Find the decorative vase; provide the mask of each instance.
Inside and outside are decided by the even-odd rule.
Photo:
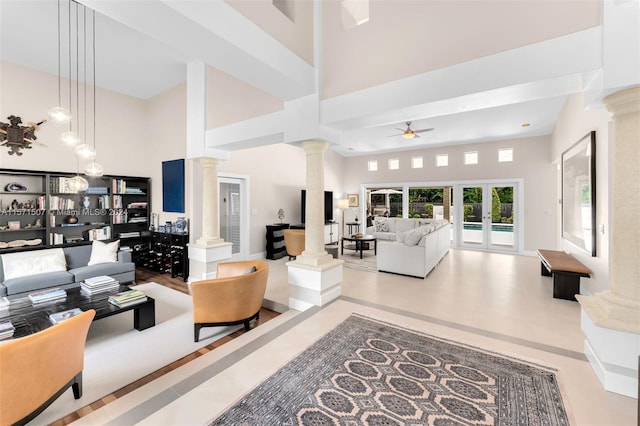
[[[184,234],[187,233],[187,221],[185,217],[178,217],[175,223],[176,232],[180,234]]]

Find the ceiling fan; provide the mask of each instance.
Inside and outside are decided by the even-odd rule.
[[[417,134],[420,133],[431,131],[435,129],[431,128],[414,130],[410,128],[411,122],[409,121],[405,123],[407,125],[406,129],[397,128],[395,129],[404,133],[393,135],[388,136],[390,137],[401,136],[407,139],[411,139],[415,137],[421,137]]]

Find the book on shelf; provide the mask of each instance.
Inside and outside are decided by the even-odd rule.
[[[145,194],[145,193],[141,188],[133,187],[129,187],[125,189],[124,193],[127,194]]]
[[[127,208],[132,209],[146,209],[148,205],[148,203],[146,202],[132,202],[134,203],[129,203],[127,206]]]
[[[64,235],[59,233],[50,233],[49,235],[49,239],[50,245],[54,245],[63,244],[64,242]]]
[[[97,240],[106,240],[111,238],[111,228],[110,226],[106,226],[102,228],[89,229],[88,234],[88,238],[90,241]]]
[[[66,297],[66,291],[61,288],[57,287],[34,292],[29,294],[28,297],[32,303],[39,303],[62,299]]]
[[[3,311],[8,310],[10,303],[7,297],[6,296],[0,298],[0,311]]]
[[[67,243],[76,243],[84,241],[82,236],[66,236],[65,239]]]
[[[15,328],[11,321],[5,321],[0,323],[0,340],[5,339],[12,337],[15,331]]]
[[[53,313],[49,315],[49,318],[53,324],[57,324],[65,320],[73,317],[82,313],[83,312],[81,309],[77,308],[73,308],[65,311]]]
[[[145,294],[139,290],[132,289],[112,295],[108,298],[109,302],[119,307],[124,307],[143,302],[147,300],[147,298]]]
[[[106,187],[88,187],[86,191],[84,192],[87,194],[108,194],[108,188]]]
[[[128,221],[128,223],[143,223],[147,222],[147,218],[145,217],[131,217]]]
[[[119,238],[135,238],[140,237],[140,232],[138,231],[133,231],[129,232],[122,232],[119,234]],[[119,249],[124,250],[123,246]]]
[[[61,224],[61,227],[73,227],[84,226],[88,224],[85,222],[78,222],[76,223],[65,223]]]

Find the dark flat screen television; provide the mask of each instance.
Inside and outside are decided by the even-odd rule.
[[[324,191],[324,219],[325,223],[333,221],[333,191]],[[302,189],[301,192],[301,223],[305,224],[305,218],[306,196],[306,190]]]

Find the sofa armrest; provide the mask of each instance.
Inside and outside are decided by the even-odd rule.
[[[368,226],[366,229],[366,234],[371,235],[373,235],[375,231],[375,226]]]
[[[132,256],[130,251],[126,251],[120,250],[118,252],[118,262],[124,263],[128,263],[132,262]]]

